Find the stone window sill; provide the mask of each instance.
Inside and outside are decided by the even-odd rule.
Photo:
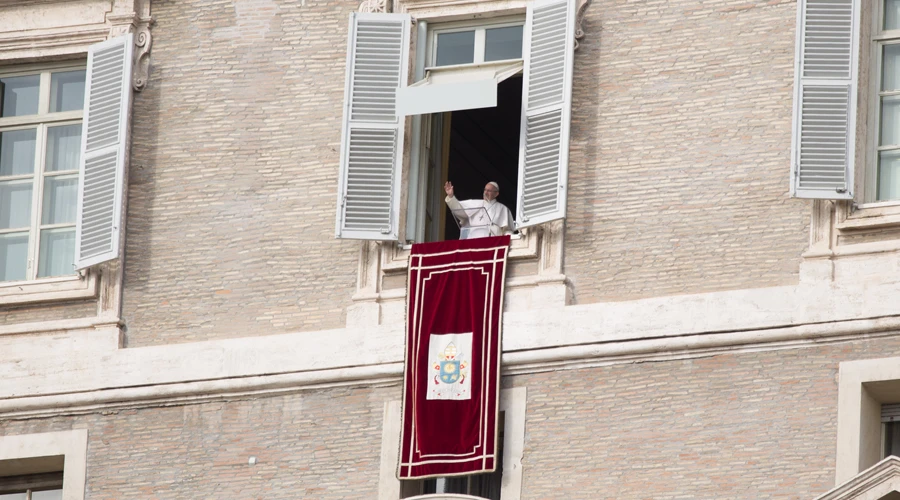
[[[900,203],[896,202],[890,202],[888,203],[877,203],[861,205],[857,206],[845,219],[835,224],[835,227],[840,231],[858,231],[874,229],[881,229],[891,227],[900,227]]]
[[[538,243],[539,237],[538,232],[529,228],[521,230],[519,235],[513,235],[510,244],[510,251],[508,255],[510,260],[515,260],[533,258],[538,258]],[[392,244],[389,253],[389,258],[383,264],[383,270],[386,272],[401,272],[407,269],[409,257],[411,249],[411,245]]]
[[[65,301],[92,298],[97,297],[99,288],[98,273],[88,273],[84,276],[77,275],[28,281],[0,283],[0,306],[9,306],[58,301]]]

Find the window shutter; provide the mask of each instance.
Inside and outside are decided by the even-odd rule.
[[[858,25],[858,2],[854,0],[799,0],[798,5],[798,18],[792,153],[791,193],[794,197],[825,199],[852,199],[854,179],[853,173],[855,134]]]
[[[378,240],[397,240],[399,236],[399,194],[405,117],[396,115],[396,92],[407,81],[409,42],[411,19],[408,14],[352,13],[350,20],[340,162],[336,232],[338,238]]]
[[[76,231],[75,268],[81,269],[117,258],[119,254],[120,231],[123,220],[125,169],[129,142],[127,136],[130,115],[133,35],[127,34],[89,47],[87,68],[78,199],[78,213]]]
[[[525,227],[565,217],[570,115],[574,46],[575,0],[536,0],[527,12],[524,51],[525,68],[524,72],[519,161],[519,181],[517,227]]]

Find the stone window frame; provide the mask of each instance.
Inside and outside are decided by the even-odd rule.
[[[524,452],[526,406],[527,400],[527,391],[524,386],[500,390],[499,412],[505,412],[504,423],[503,463],[501,491],[501,500],[519,500],[522,494],[523,474],[522,460]],[[404,482],[397,479],[397,466],[399,458],[402,407],[400,401],[387,401],[384,406],[378,490],[377,500],[399,500]],[[418,498],[427,498],[431,500],[478,499],[478,497],[454,494],[431,494],[407,498],[411,500]]]
[[[96,297],[98,293],[98,283],[97,274],[88,271],[78,273],[74,272],[69,275],[29,279],[17,281],[0,282],[0,306],[5,306],[54,301],[76,300]],[[86,60],[76,59],[67,61],[4,66],[0,68],[0,73],[4,76],[12,76],[81,69],[85,68]],[[83,119],[83,110],[79,112],[66,112],[63,118],[55,118],[50,122],[39,120],[25,120],[14,117],[3,119],[5,123],[3,127],[16,127],[24,125],[44,125],[48,123],[69,122]],[[41,93],[48,89],[43,88],[50,83],[41,82]],[[37,196],[36,192],[31,196]]]
[[[842,362],[839,368],[836,464],[835,476],[837,485],[842,484],[882,460],[882,437],[881,404],[886,403],[900,403],[900,357],[874,359]]]
[[[46,470],[33,470],[39,463],[34,459],[51,459],[55,457],[63,457],[63,489],[62,500],[84,500],[85,496],[88,432],[85,428],[65,431],[31,434],[0,436],[0,469],[16,467],[16,475],[38,472],[51,472]]]
[[[150,12],[150,0],[108,0],[109,5],[95,2],[89,6],[80,1],[36,7],[29,2],[17,1],[3,7],[14,24],[9,31],[0,31],[0,69],[24,66],[26,61],[34,66],[47,65],[61,61],[70,64],[75,60],[86,60],[89,47],[93,45],[130,32],[134,34],[134,63],[132,77],[132,88],[139,93],[146,85],[149,78],[150,51],[152,44],[150,29],[154,22]],[[116,260],[70,276],[47,278],[24,282],[0,283],[0,307],[29,305],[43,303],[98,299],[98,316],[103,321],[118,323],[122,291],[121,257]],[[33,15],[35,7],[41,11],[37,19]]]

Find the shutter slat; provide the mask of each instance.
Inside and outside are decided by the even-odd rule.
[[[355,13],[351,15],[348,45],[348,64],[345,97],[345,113],[342,132],[338,209],[335,235],[339,238],[383,240],[396,240],[399,236],[399,190],[404,120],[396,115],[396,93],[400,86],[406,84],[408,59],[408,39],[410,28],[410,16],[403,14],[365,14]]]
[[[858,29],[858,0],[800,0],[798,20],[797,71],[795,77],[795,110],[792,149],[792,195],[797,197],[829,199],[851,199],[853,195],[853,156],[856,89],[855,55],[854,50]]]
[[[89,47],[85,95],[85,109],[79,181],[78,216],[76,227],[76,268],[81,269],[117,258],[119,254],[119,246],[123,213],[126,153],[128,145],[127,128],[130,118],[133,35],[129,34]]]

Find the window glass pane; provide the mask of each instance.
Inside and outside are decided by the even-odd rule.
[[[878,199],[879,201],[900,199],[900,151],[884,151],[879,153],[878,184]]]
[[[0,495],[0,500],[26,500],[27,496],[26,497],[26,493],[14,493],[10,494],[4,494]]]
[[[0,229],[25,228],[30,226],[32,192],[32,182],[29,180],[25,181],[17,181],[0,183]]]
[[[84,96],[85,90],[85,70],[56,73],[52,73],[51,80],[50,112],[59,112],[83,109]]]
[[[0,78],[0,92],[2,92],[2,109],[0,109],[0,117],[19,116],[37,114],[38,110],[38,103],[40,80],[40,75],[29,75],[20,77]]]
[[[77,170],[79,166],[81,139],[81,124],[75,124],[48,128],[47,145],[46,171],[50,172],[54,171],[73,170]]]
[[[36,491],[32,492],[32,500],[62,500],[62,489],[53,489],[55,490]]]
[[[34,168],[36,141],[36,129],[25,129],[23,130],[8,131],[0,133],[0,176],[29,174],[34,172]]]
[[[474,47],[475,31],[462,31],[464,32],[444,33],[438,34],[437,39],[437,57],[436,66],[473,63],[474,59]]]
[[[485,61],[493,61],[509,59],[518,59],[522,57],[523,30],[522,26],[507,27],[487,29],[485,35]]]
[[[74,274],[74,263],[75,229],[70,227],[63,229],[50,229],[41,231],[39,264],[38,269],[38,277],[48,277]]]
[[[882,90],[888,91],[900,89],[900,44],[884,45],[883,48]]]
[[[884,18],[883,29],[885,30],[900,29],[900,0],[885,0],[884,5]]]
[[[62,489],[57,489],[53,490],[37,491],[32,492],[32,500],[62,500]]]
[[[46,177],[45,180],[42,215],[42,224],[51,224],[76,223],[75,216],[76,211],[78,178],[74,176]]]
[[[887,96],[882,98],[881,119],[881,134],[880,145],[884,146],[900,144],[900,96]]]
[[[26,273],[28,242],[28,232],[24,233],[16,233],[0,234],[0,281],[13,281],[24,280],[26,277]]]

